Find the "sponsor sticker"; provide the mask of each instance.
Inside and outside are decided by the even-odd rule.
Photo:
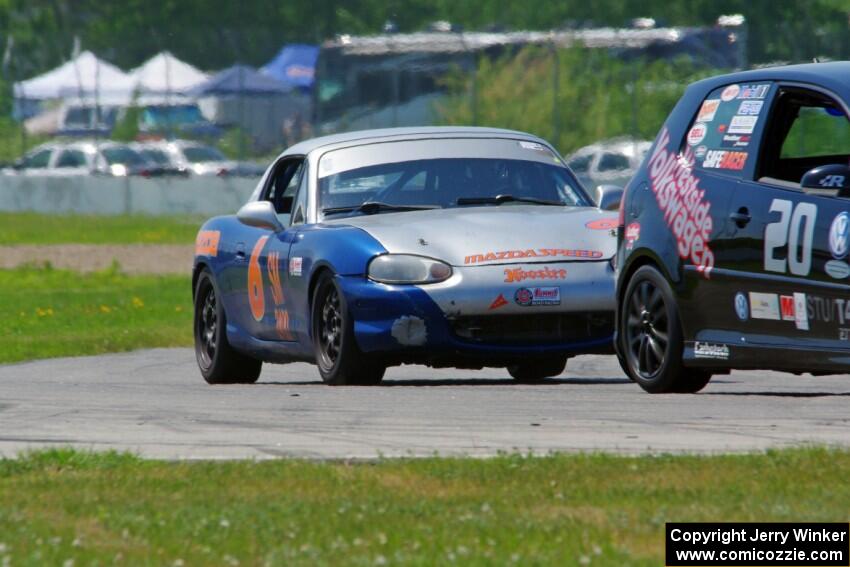
[[[726,131],[730,134],[751,134],[754,130],[758,117],[759,116],[743,116],[735,115],[732,119],[727,130]]]
[[[531,150],[544,152],[548,152],[548,148],[539,143],[533,142],[524,141],[520,141],[519,144],[522,148]]]
[[[740,99],[763,99],[765,98],[770,87],[769,83],[759,85],[750,85],[744,86],[737,98]]]
[[[743,321],[747,321],[749,317],[749,306],[747,298],[745,294],[739,291],[735,296],[734,303],[735,311],[737,316],[739,320]]]
[[[699,145],[701,146],[697,146],[694,150],[694,154],[695,158],[699,159],[703,159],[705,156],[707,152],[708,148],[704,145]]]
[[[825,263],[824,271],[831,277],[835,279],[844,279],[850,276],[850,265],[845,261],[833,259]]]
[[[626,228],[625,234],[626,246],[627,250],[631,250],[634,246],[634,243],[639,239],[640,235],[640,230],[641,228],[639,222],[634,222],[629,224]]]
[[[850,328],[839,328],[839,340],[844,341],[850,341]]]
[[[780,299],[781,317],[783,321],[796,321],[795,312],[795,302],[793,296],[781,295]]]
[[[508,302],[504,296],[501,292],[498,297],[490,304],[489,310],[494,310],[504,306],[508,304]]]
[[[831,253],[835,259],[841,259],[847,256],[848,252],[848,244],[850,244],[850,215],[846,212],[841,212],[833,219],[829,233],[829,245]]]
[[[798,330],[809,330],[809,325],[807,303],[805,293],[796,292],[793,294],[795,309],[795,323]]]
[[[694,354],[695,358],[712,359],[728,360],[730,352],[729,347],[723,344],[713,344],[705,342],[695,341]]]
[[[536,249],[497,251],[465,256],[464,261],[465,264],[478,264],[490,262],[496,262],[504,260],[513,260],[525,258],[568,258],[591,259],[600,259],[603,255],[602,251],[547,248],[538,248]]]
[[[503,270],[505,276],[504,283],[510,283],[521,282],[527,280],[562,280],[566,278],[567,274],[567,269],[554,269],[547,267],[541,269],[529,270],[525,270],[521,268],[511,268]]]
[[[748,115],[755,116],[759,115],[761,111],[764,104],[764,100],[743,100],[740,104],[737,113],[739,115]]]
[[[707,128],[705,124],[700,122],[694,125],[690,130],[687,135],[687,141],[690,146],[694,146],[702,142],[705,137],[707,132]]]
[[[781,320],[780,313],[779,302],[777,294],[769,293],[749,292],[750,308],[751,317],[754,319],[775,320]]]
[[[800,294],[804,296],[807,312],[808,319],[825,323],[831,323],[836,320],[840,325],[850,324],[850,300],[842,298],[827,298],[805,294]]]
[[[302,274],[303,257],[291,257],[289,263],[289,272],[290,276],[300,277]]]
[[[594,230],[609,230],[617,228],[618,218],[604,218],[587,222],[585,225],[586,228]]]
[[[205,231],[200,231],[196,237],[195,250],[195,256],[207,256],[216,257],[220,240],[220,231],[214,230],[207,230]]]
[[[721,101],[718,99],[709,99],[704,101],[699,111],[697,118],[697,122],[711,122],[714,118]]]
[[[514,298],[517,304],[523,306],[560,305],[560,287],[535,287],[533,288],[520,288],[516,290]]]
[[[726,87],[722,92],[720,96],[722,101],[728,102],[736,98],[739,94],[741,89],[740,89],[739,85],[735,84]]]
[[[689,147],[685,149],[684,159],[669,149],[670,137],[668,129],[664,128],[659,135],[658,140],[647,163],[652,191],[665,222],[677,240],[677,251],[680,258],[689,260],[704,277],[709,278],[715,259],[709,245],[713,222],[710,212],[711,204],[705,197],[705,191],[700,188],[700,180],[687,164],[693,161],[693,153]]]
[[[742,170],[745,166],[748,155],[746,152],[723,150],[708,150],[702,164],[702,168],[707,168],[733,170]]]
[[[730,134],[726,134],[722,137],[721,146],[725,148],[743,148],[748,146],[752,137],[748,135]]]

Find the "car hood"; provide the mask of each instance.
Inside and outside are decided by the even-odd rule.
[[[468,207],[367,215],[324,221],[329,224],[354,226],[367,232],[389,252],[415,254],[440,259],[455,266],[567,261],[607,260],[615,254],[616,238],[613,231],[617,222],[617,214],[588,207],[559,207],[514,205],[502,206]]]

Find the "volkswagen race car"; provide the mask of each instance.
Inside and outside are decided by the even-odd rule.
[[[850,113],[850,62],[833,62],[761,69],[705,79],[690,86],[667,120],[638,173],[627,186],[620,213],[617,263],[619,308],[616,344],[622,366],[648,392],[695,392],[706,386],[712,374],[728,373],[730,369],[769,369],[801,373],[847,373],[850,369]]]
[[[197,236],[193,280],[196,354],[201,373],[209,383],[251,383],[258,379],[262,362],[313,361],[328,384],[374,384],[380,382],[387,366],[410,363],[471,368],[506,367],[516,380],[531,381],[560,374],[571,354],[613,351],[615,215],[596,207],[551,145],[528,134],[506,130],[448,127],[377,130],[336,135],[303,142],[287,150],[270,166],[247,203],[236,215],[209,219]],[[603,188],[600,205],[617,208],[621,192]]]

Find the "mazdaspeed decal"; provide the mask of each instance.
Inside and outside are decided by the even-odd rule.
[[[195,256],[205,256],[216,257],[221,235],[219,230],[205,230],[199,232],[196,238],[195,249]]]
[[[464,260],[464,264],[476,264],[506,260],[512,260],[528,258],[547,257],[574,258],[599,259],[603,257],[602,251],[587,250],[538,248],[536,249],[514,250],[490,252],[465,256]]]
[[[705,191],[699,188],[699,178],[695,176],[692,169],[693,153],[687,148],[683,159],[668,148],[671,138],[666,126],[662,131],[648,163],[651,187],[664,219],[676,238],[679,258],[688,259],[707,279],[716,260],[709,244],[713,223],[710,212],[711,204],[704,200]]]
[[[553,269],[548,267],[536,270],[525,270],[521,268],[504,269],[505,278],[503,282],[508,283],[521,282],[529,279],[534,280],[562,280],[566,278],[567,274],[567,269]]]

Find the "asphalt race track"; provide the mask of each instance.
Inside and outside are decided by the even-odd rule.
[[[699,395],[648,395],[623,377],[614,357],[585,356],[571,360],[565,374],[545,385],[517,385],[500,368],[480,371],[437,370],[416,366],[390,369],[381,387],[329,387],[322,384],[314,367],[303,364],[265,367],[260,383],[248,386],[207,386],[200,377],[190,349],[161,349],[95,357],[46,360],[0,367],[0,454],[11,456],[27,449],[72,445],[80,448],[129,450],[155,458],[265,458],[283,456],[314,458],[373,458],[378,456],[467,455],[485,456],[507,451],[533,452],[602,450],[629,453],[742,451],[801,444],[850,445],[850,377],[815,377],[766,372],[740,372],[718,377]]]

